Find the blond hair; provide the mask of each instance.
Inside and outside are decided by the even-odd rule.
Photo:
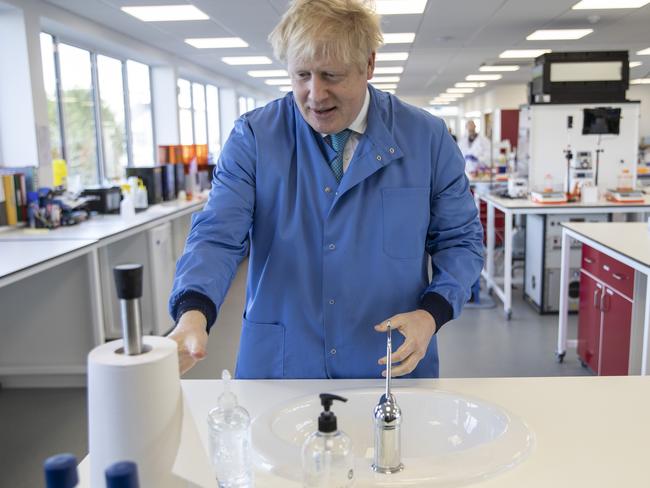
[[[288,59],[308,60],[320,57],[343,61],[346,65],[357,66],[362,72],[367,65],[370,54],[383,44],[379,15],[363,0],[293,0],[288,10],[269,36],[276,57],[285,64]]]

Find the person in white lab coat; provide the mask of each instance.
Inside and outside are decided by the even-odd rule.
[[[457,141],[466,162],[466,173],[470,174],[476,174],[481,170],[490,166],[490,143],[488,139],[477,132],[475,123],[471,120],[466,123],[467,133]]]

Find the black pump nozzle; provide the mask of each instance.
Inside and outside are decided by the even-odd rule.
[[[332,405],[334,400],[345,402],[347,402],[347,399],[337,395],[326,393],[321,393],[319,396],[324,410],[320,415],[318,421],[318,429],[320,432],[327,433],[335,432],[337,429],[337,419],[334,413],[330,411]]]

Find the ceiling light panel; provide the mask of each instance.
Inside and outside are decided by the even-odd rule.
[[[274,79],[269,79],[264,81],[265,84],[273,86],[284,85],[291,85],[291,79],[289,78],[276,78]]]
[[[492,66],[483,66],[479,67],[479,71],[484,72],[512,72],[517,71],[521,68],[517,65],[494,65]]]
[[[286,70],[253,70],[246,73],[250,76],[257,78],[264,77],[262,78],[281,77],[288,77],[289,75]]]
[[[457,88],[481,88],[486,86],[486,82],[460,82],[453,85]]]
[[[196,48],[202,49],[219,48],[244,48],[250,46],[244,40],[238,37],[227,37],[223,38],[191,38],[185,39],[186,43],[191,45]]]
[[[580,39],[592,33],[594,29],[557,29],[553,30],[537,30],[525,38],[530,41],[545,40],[575,40]]]
[[[427,4],[427,0],[376,0],[375,5],[376,12],[381,15],[415,14],[420,14],[424,12]]]
[[[370,83],[395,83],[400,81],[400,77],[398,76],[381,76],[377,77],[373,77],[370,81]]]
[[[521,58],[519,59],[530,58],[535,58],[544,54],[552,52],[551,50],[547,49],[532,49],[530,50],[507,50],[503,52],[498,56],[501,58],[509,58],[514,59]]]
[[[636,54],[639,55],[650,55],[650,48],[648,48],[637,52]]]
[[[449,105],[450,102],[447,101],[431,100],[429,102],[430,105]]]
[[[402,61],[407,60],[409,55],[408,52],[378,52],[376,55],[376,61]]]
[[[641,8],[650,2],[650,0],[581,0],[571,8],[575,10],[586,9],[620,9]]]
[[[403,67],[375,67],[374,72],[375,75],[382,74],[399,74],[403,73],[404,69]]]
[[[221,58],[224,63],[231,65],[259,65],[272,64],[272,60],[265,56],[240,56],[238,57],[225,57]]]
[[[165,5],[163,6],[127,6],[121,7],[122,11],[137,18],[142,21],[149,22],[178,21],[205,20],[209,19],[209,16],[194,6],[192,5]]]
[[[292,87],[290,86],[282,86],[278,89],[282,92],[288,92],[292,91]]]
[[[473,93],[475,90],[472,88],[449,88],[445,93],[456,94],[462,93],[466,94]]]
[[[629,68],[633,68],[641,66],[643,64],[642,62],[634,61],[629,63]]]
[[[384,44],[397,44],[412,43],[415,38],[416,33],[383,33]]]
[[[636,85],[641,84],[649,84],[650,86],[650,78],[644,78],[642,79],[634,79],[630,81],[630,84]]]
[[[467,82],[468,81],[494,81],[502,79],[503,76],[499,74],[479,74],[477,75],[469,75],[465,78]]]

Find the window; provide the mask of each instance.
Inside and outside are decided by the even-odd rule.
[[[192,117],[192,101],[191,84],[188,80],[178,79],[177,83],[178,89],[179,122],[180,126],[180,140],[181,144],[185,145],[194,144],[194,135]]]
[[[221,149],[220,121],[219,118],[219,96],[218,87],[211,85],[206,85],[206,101],[208,129],[208,143],[209,151],[212,157],[215,162]]]
[[[124,174],[124,168],[128,165],[127,146],[127,137],[125,120],[124,89],[122,74],[122,64],[120,60],[101,55],[97,55],[98,86],[101,111],[100,116],[102,131],[104,170],[105,178],[114,182],[119,180]]]
[[[151,96],[150,75],[149,66],[132,60],[127,60],[126,64],[128,85],[133,159],[131,163],[135,166],[145,166],[154,164],[154,150]]]
[[[195,144],[208,144],[207,135],[207,127],[206,106],[205,89],[204,85],[197,83],[192,83],[192,97],[194,113],[194,130],[195,136],[194,140]]]
[[[255,102],[254,98],[250,97],[249,96],[246,100],[247,106],[247,111],[251,111],[255,109]]]
[[[247,101],[246,97],[240,96],[238,98],[239,114],[240,116],[247,112]]]
[[[65,152],[70,176],[79,175],[83,185],[95,184],[99,181],[94,102],[93,86],[91,74],[91,61],[90,52],[67,44],[59,43],[58,48],[60,67],[61,96],[65,139]]]
[[[57,78],[56,73],[55,62],[54,41],[52,36],[45,33],[40,33],[40,40],[44,82],[47,101],[47,107],[50,132],[50,147],[52,159],[64,158],[62,135],[60,121],[59,100],[56,83]]]
[[[154,163],[154,146],[149,67],[144,64],[130,60],[122,60],[63,43],[47,33],[41,33],[40,38],[45,89],[47,100],[52,158],[63,158],[67,161],[69,180],[74,179],[84,186],[118,180],[124,177],[124,167],[128,165],[149,165]]]

